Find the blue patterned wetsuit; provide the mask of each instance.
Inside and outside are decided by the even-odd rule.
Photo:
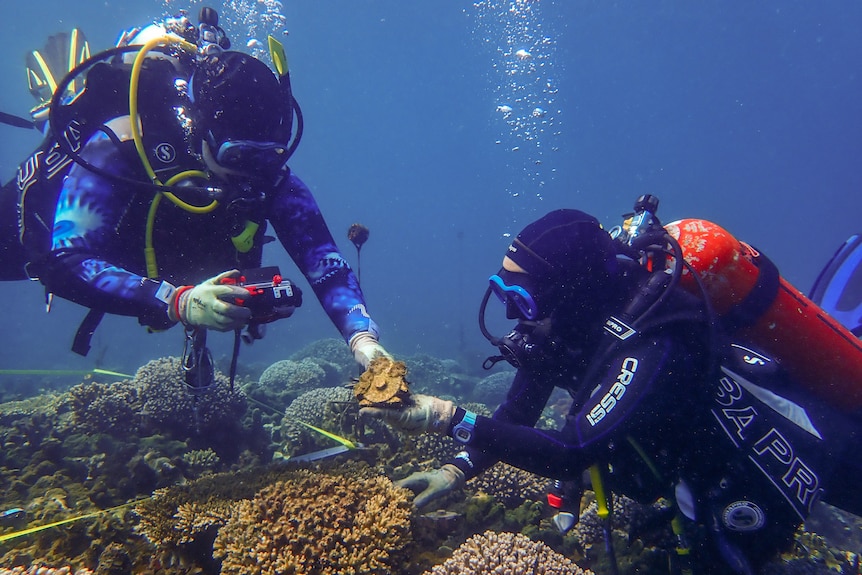
[[[13,265],[5,268],[3,279],[23,279],[23,261],[33,261],[27,271],[39,277],[48,290],[59,296],[108,313],[139,317],[141,323],[158,329],[170,326],[165,303],[157,296],[163,281],[175,286],[198,283],[229,269],[259,267],[267,221],[312,287],[322,305],[346,341],[356,332],[377,330],[367,313],[357,279],[336,245],[307,186],[294,174],[287,171],[271,189],[259,190],[262,198],[240,213],[224,204],[207,214],[190,214],[165,199],[159,204],[152,238],[160,273],[157,278],[147,278],[144,251],[147,212],[154,195],[153,187],[126,185],[98,175],[71,161],[57,160],[58,152],[49,140],[19,170],[18,178],[4,187],[2,197],[11,213],[15,213],[10,198],[19,198],[19,205],[37,203],[35,198],[56,197],[56,212],[42,208],[41,219],[48,220],[54,213],[49,254],[38,256],[46,248],[38,246],[15,246],[4,237],[3,259]],[[80,156],[97,167],[141,181],[148,181],[130,141],[114,142],[105,133],[97,132],[84,146]],[[247,218],[260,224],[252,250],[239,254],[229,238]],[[20,231],[25,243],[40,243],[33,207],[21,220],[31,228]],[[201,169],[201,165],[184,165],[181,169]],[[9,235],[11,225],[6,222],[4,234]]]
[[[647,502],[673,495],[672,485],[683,485],[692,496],[688,514],[713,535],[711,541],[728,562],[745,555],[751,563],[770,558],[770,553],[786,543],[819,498],[858,513],[862,508],[862,497],[855,485],[862,465],[859,451],[860,429],[847,418],[813,400],[774,368],[775,363],[736,346],[722,364],[728,371],[711,376],[702,350],[707,349],[703,334],[695,322],[660,325],[614,347],[587,379],[585,364],[575,359],[568,365],[519,369],[506,398],[491,418],[479,416],[465,450],[449,462],[463,470],[469,480],[499,460],[546,477],[576,481],[593,462],[611,466],[607,481],[612,490]],[[586,391],[573,406],[561,431],[534,429],[554,387]],[[783,411],[788,406],[771,393],[775,393],[803,407],[810,420],[795,419]],[[459,407],[452,421],[462,421],[465,411]],[[658,479],[650,466],[662,475]]]

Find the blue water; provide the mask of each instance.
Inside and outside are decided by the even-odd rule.
[[[357,256],[345,233],[350,224],[360,221],[372,230],[362,254],[361,276],[371,312],[383,330],[383,342],[395,355],[422,352],[445,357],[473,356],[491,351],[478,332],[475,316],[489,274],[495,272],[511,234],[547,211],[565,206],[585,209],[611,227],[642,193],[659,195],[663,221],[693,216],[713,220],[768,254],[786,278],[805,292],[836,247],[860,227],[862,176],[862,3],[849,1],[593,2],[567,0],[458,2],[385,0],[302,0],[283,3],[284,26],[272,26],[288,50],[295,92],[306,118],[305,138],[291,166],[312,188],[343,251],[355,265]],[[98,362],[105,368],[132,370],[151,357],[180,354],[181,333],[147,334],[130,318],[107,319],[95,337],[93,357],[81,359],[67,349],[84,309],[61,300],[47,317],[39,284],[0,284],[3,334],[0,368],[83,368]],[[119,31],[190,5],[186,2],[95,0],[5,1],[0,26],[1,110],[25,116],[32,102],[25,83],[23,56],[51,34],[77,26],[86,32],[94,51],[112,46]],[[267,337],[242,353],[245,360],[265,363],[280,359],[310,340],[338,334],[311,296],[293,318],[272,326]],[[38,134],[0,125],[0,176],[5,182],[38,141]],[[243,46],[266,25],[236,22],[235,6],[263,6],[252,1],[212,4],[228,19],[235,46]],[[264,257],[304,283],[278,244],[270,244]],[[227,350],[230,337],[210,338]]]

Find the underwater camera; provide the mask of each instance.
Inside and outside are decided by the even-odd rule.
[[[302,305],[302,292],[293,282],[282,276],[277,266],[271,266],[242,271],[237,276],[221,280],[223,284],[235,285],[244,289],[250,294],[247,298],[235,298],[232,303],[250,308],[252,314],[249,324],[249,331],[254,326],[260,327],[261,325],[292,316],[294,309]]]
[[[291,316],[296,308],[302,305],[302,292],[293,282],[282,276],[277,265],[241,271],[237,276],[221,279],[222,284],[239,286],[248,292],[248,296],[231,298],[231,303],[249,308],[251,312],[251,317],[244,333],[237,329],[230,369],[230,385],[232,390],[236,372],[240,338],[248,344],[263,337],[265,324]],[[211,354],[206,345],[207,329],[195,329],[187,334],[182,363],[187,387],[193,393],[205,391],[212,388],[215,383],[215,370]]]

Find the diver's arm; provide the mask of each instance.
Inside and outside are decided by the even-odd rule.
[[[278,237],[288,253],[305,276],[330,319],[348,343],[356,333],[369,332],[377,336],[377,327],[367,312],[364,298],[355,275],[334,241],[318,206],[309,189],[298,177],[291,173],[284,181],[270,200],[269,209],[269,219]]]
[[[520,426],[526,429],[532,429],[537,422],[555,386],[554,379],[545,374],[540,374],[520,368],[516,373],[505,400],[496,410],[491,419],[497,422]],[[485,450],[467,446],[462,453],[449,462],[463,471],[467,479],[477,476],[500,460],[499,453],[495,450]],[[457,414],[455,418],[460,419],[461,414]]]
[[[596,390],[578,411],[569,415],[567,423],[562,432],[536,429],[531,426],[502,421],[496,417],[490,418],[478,416],[467,453],[481,453],[483,457],[493,456],[502,461],[531,472],[559,479],[574,479],[605,449],[606,440],[613,431],[625,426],[625,422],[637,411],[645,397],[652,392],[673,364],[671,350],[678,350],[670,339],[661,338],[657,340],[642,340],[618,350],[607,363],[607,368],[601,376]],[[459,421],[462,414],[456,413],[454,420]]]
[[[39,278],[51,293],[81,305],[114,314],[138,317],[142,324],[162,329],[173,324],[167,317],[167,303],[174,287],[162,281],[149,279],[125,269],[116,262],[130,259],[123,255],[133,249],[143,249],[143,246],[117,235],[116,229],[132,198],[132,192],[121,189],[117,184],[78,165],[73,165],[60,191],[54,221],[51,251],[37,266]],[[87,143],[81,154],[85,160],[110,172],[127,176],[136,169],[120,149],[103,134],[99,133]]]

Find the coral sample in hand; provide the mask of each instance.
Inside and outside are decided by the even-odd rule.
[[[354,393],[361,406],[399,406],[410,395],[405,378],[407,371],[405,363],[381,356],[373,359],[354,387]]]

